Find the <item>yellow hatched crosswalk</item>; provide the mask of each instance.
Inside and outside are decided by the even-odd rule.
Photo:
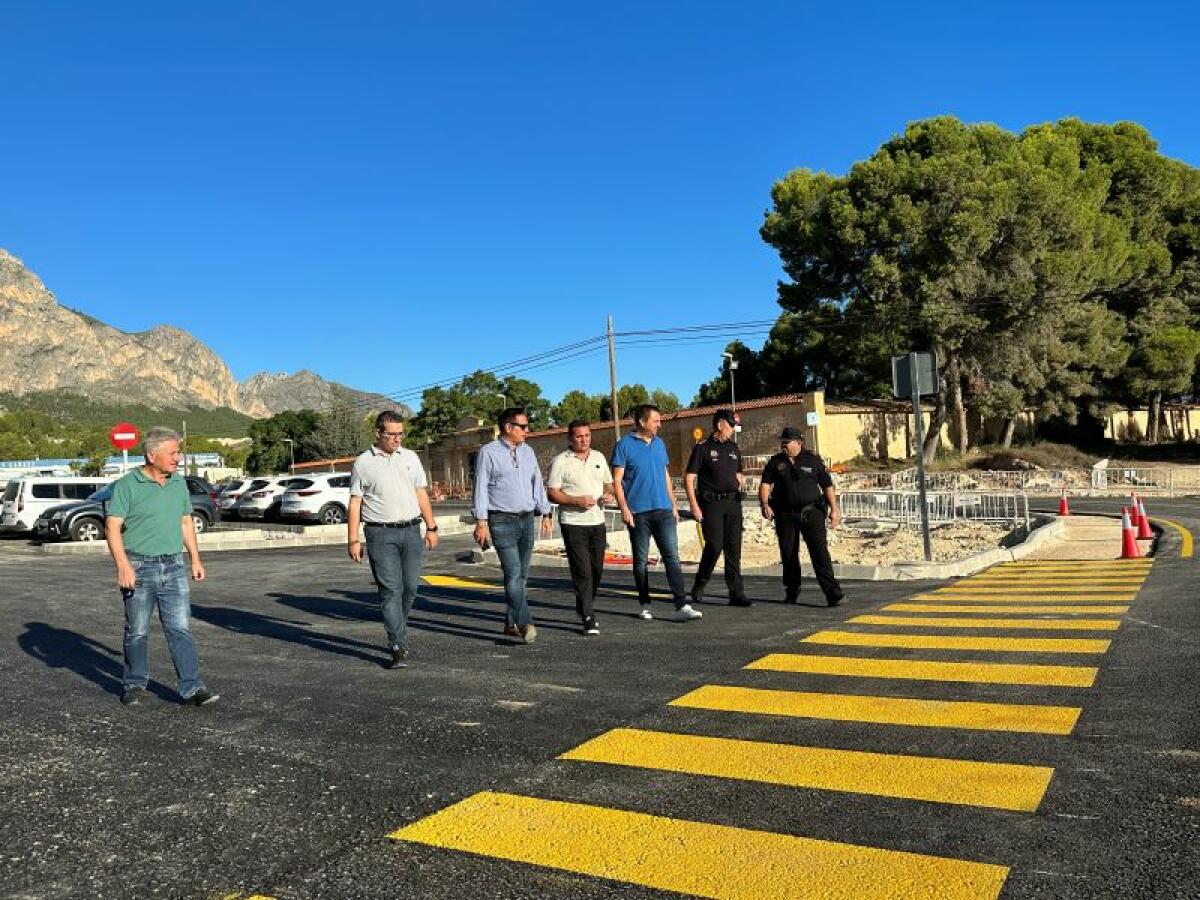
[[[795,652],[771,653],[744,666],[746,677],[765,674],[795,682],[790,685],[705,684],[671,701],[668,708],[723,719],[722,736],[668,728],[613,728],[561,754],[561,763],[593,767],[592,780],[623,768],[669,774],[673,777],[722,780],[777,789],[857,795],[1028,814],[1040,809],[1055,772],[1035,759],[971,759],[913,752],[918,731],[1070,735],[1085,707],[1079,701],[1098,679],[1098,666],[1073,662],[1082,655],[1092,664],[1111,646],[1109,638],[1040,635],[1048,630],[1114,633],[1153,561],[1009,563],[935,591],[848,618],[842,627],[820,630],[799,640]],[[1002,890],[1010,869],[996,860],[955,858],[896,850],[805,835],[804,803],[787,829],[776,832],[656,815],[653,810],[635,810],[485,790],[390,834],[393,839],[657,889],[710,898],[930,898],[994,900]],[[821,722],[849,722],[880,731],[876,746],[864,750],[804,739],[805,729]],[[1062,704],[1022,702],[1026,686],[1065,691]],[[944,697],[944,692],[975,684],[994,686],[988,700]],[[941,685],[941,696],[921,696],[922,686]],[[743,722],[754,739],[732,736]],[[886,751],[889,735],[902,735],[893,752]],[[777,725],[780,740],[759,739]],[[1038,654],[1037,663],[1022,663],[1019,654]],[[640,796],[632,805],[654,801]]]

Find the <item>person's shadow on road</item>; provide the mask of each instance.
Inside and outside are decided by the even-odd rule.
[[[101,687],[107,693],[119,696],[123,691],[122,675],[123,669],[120,652],[102,643],[71,630],[59,628],[44,622],[27,622],[23,633],[18,636],[18,644],[28,654],[51,668],[61,668],[69,670]],[[173,699],[175,694],[152,682],[147,689],[164,699]]]
[[[235,633],[270,638],[378,664],[387,662],[379,646],[311,629],[303,623],[269,616],[229,607],[204,606],[192,603],[192,615],[197,619]]]

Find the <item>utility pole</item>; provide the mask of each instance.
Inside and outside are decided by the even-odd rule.
[[[615,370],[615,346],[612,315],[608,315],[607,320],[607,332],[610,378],[611,399],[614,437],[614,449],[621,437],[619,424],[620,420],[620,413],[618,401],[618,391]]]
[[[916,464],[918,476],[918,491],[922,530],[924,558],[927,562],[932,560],[929,525],[923,450],[925,432],[923,414],[920,401],[920,390],[918,372],[918,354],[912,351],[908,356],[909,377],[911,384],[911,397],[913,405],[917,436],[916,447]]]
[[[182,439],[183,451],[184,475],[188,474],[188,465],[187,460],[188,456],[187,449],[187,427],[186,420],[182,420]]]
[[[735,373],[738,368],[738,363],[734,358],[733,353],[725,352],[721,354],[728,362],[728,366],[730,382],[731,410],[736,413]]]

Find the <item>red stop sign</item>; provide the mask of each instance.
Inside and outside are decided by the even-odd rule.
[[[134,425],[122,421],[113,426],[108,435],[110,442],[117,450],[129,450],[136,446],[140,438],[140,433]]]

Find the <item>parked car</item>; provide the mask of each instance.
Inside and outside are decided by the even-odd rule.
[[[295,476],[271,476],[266,478],[267,484],[244,492],[234,505],[234,511],[239,518],[272,521],[278,519],[283,495],[287,487],[295,480],[302,480]]]
[[[270,478],[266,477],[248,477],[236,478],[222,485],[218,493],[217,502],[223,516],[234,519],[237,515],[235,506],[237,502],[245,493],[262,489],[270,483]]]
[[[83,501],[58,505],[43,511],[34,524],[33,530],[36,537],[46,541],[68,540],[79,541],[91,541],[103,539],[106,504],[112,493],[112,484],[108,484]],[[215,490],[207,481],[197,476],[186,476],[192,508],[193,523],[198,534],[203,532],[211,525],[220,521],[220,512],[214,500]]]
[[[282,518],[317,522],[324,525],[335,525],[345,522],[349,500],[350,474],[346,473],[317,474],[295,478],[283,494],[280,512]]]
[[[9,482],[4,491],[2,511],[0,511],[0,531],[29,532],[33,530],[34,523],[42,512],[65,501],[77,501],[85,499],[112,481],[112,477],[44,476],[25,476]]]

